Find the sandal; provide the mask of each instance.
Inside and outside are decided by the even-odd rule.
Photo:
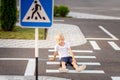
[[[59,68],[59,72],[69,72],[69,69],[63,68]]]

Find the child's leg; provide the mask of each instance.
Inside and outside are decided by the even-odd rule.
[[[75,63],[77,62],[72,61],[72,64],[75,69],[79,68],[77,67],[79,66]]]
[[[65,66],[66,63],[65,62],[61,62],[61,64],[62,68],[66,68],[66,64]]]
[[[65,62],[61,62],[61,68],[59,68],[59,72],[68,72],[70,70],[66,69],[66,63]]]
[[[62,67],[62,62],[60,60],[60,67]],[[66,66],[68,65],[66,64],[65,64]],[[71,65],[72,65],[72,64],[71,63]]]
[[[68,72],[70,70],[66,69],[66,65],[67,59],[65,56],[65,58],[61,58],[60,64],[61,62],[61,68],[59,68],[59,71],[62,72]]]
[[[85,69],[86,67],[86,65],[78,66],[76,63],[76,61],[72,61],[72,64],[76,71],[80,72],[81,71]]]

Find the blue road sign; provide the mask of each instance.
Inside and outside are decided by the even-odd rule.
[[[41,27],[39,28],[46,27],[51,27],[53,22],[53,0],[21,0],[20,3],[20,25],[24,27]]]

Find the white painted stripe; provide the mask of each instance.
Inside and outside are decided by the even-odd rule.
[[[72,12],[71,11],[68,15],[68,16],[76,18],[85,19],[101,19],[108,20],[108,19],[112,20],[117,19],[115,20],[120,20],[120,17],[114,17],[110,16],[98,15],[85,13]]]
[[[56,50],[50,49],[52,50],[47,50],[50,52],[54,52]]]
[[[35,68],[35,59],[30,59],[28,62],[24,76],[34,76]]]
[[[106,73],[102,70],[85,70],[81,72],[77,72],[74,70],[69,70],[68,74],[69,73],[88,73],[95,74],[93,73],[98,74],[103,74]],[[56,70],[48,69],[47,68],[46,73],[59,73],[59,70]]]
[[[35,58],[0,58],[0,60],[28,60],[33,59]],[[49,59],[39,58],[38,59],[38,60],[42,60],[47,61]]]
[[[101,50],[101,49],[98,45],[96,41],[89,41],[92,46],[94,50]]]
[[[112,34],[102,26],[99,26],[100,30],[101,29],[107,34],[111,37],[116,40],[120,40]]]
[[[113,79],[111,80],[120,80],[120,77],[114,76],[110,77]]]
[[[88,40],[108,40],[106,41],[110,40],[114,40],[116,39],[108,38],[85,38]]]
[[[29,76],[15,75],[0,75],[0,80],[33,80],[37,80],[37,79],[35,79],[35,76]],[[38,75],[38,80],[71,80],[72,79],[62,78],[58,77],[46,76],[39,76]]]
[[[40,58],[37,60],[44,61],[49,61],[49,59],[41,58]]]
[[[33,59],[35,58],[0,58],[0,60],[26,60]]]
[[[93,53],[93,51],[91,50],[72,50],[72,52],[76,52],[85,53]],[[54,52],[54,50],[47,50],[50,52]]]
[[[76,58],[97,58],[94,56],[73,56]],[[48,57],[53,57],[53,55],[48,55]],[[57,59],[59,56],[56,56]]]
[[[64,22],[64,20],[52,20],[55,21]]]
[[[102,65],[98,62],[77,62],[78,65]],[[47,65],[56,65],[61,63],[59,62],[55,62],[51,61],[53,62],[47,62]]]
[[[115,50],[120,50],[120,48],[115,42],[109,41],[108,40],[109,45]]]
[[[86,53],[93,53],[93,51],[91,50],[71,50],[74,52]]]

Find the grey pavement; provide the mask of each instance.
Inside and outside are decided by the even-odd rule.
[[[39,40],[38,43],[39,48],[54,48],[54,46],[56,43],[55,38],[56,34],[61,33],[65,36],[65,41],[69,42],[71,46],[75,46],[84,44],[85,42],[86,44],[86,40],[84,36],[78,26],[74,25],[64,24],[53,24],[53,25],[52,27],[48,29],[48,33],[47,38],[46,40]],[[9,39],[0,39],[0,48],[34,48],[35,46],[35,40],[25,40]]]
[[[32,76],[0,76],[0,80],[36,80],[35,77],[35,75],[34,77]],[[72,80],[70,79],[62,78],[56,77],[44,76],[40,76],[39,75],[38,80]]]

